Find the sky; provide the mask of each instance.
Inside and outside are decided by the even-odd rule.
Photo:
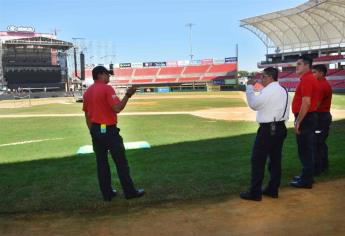
[[[73,42],[73,38],[84,38],[77,41],[84,50],[86,55],[86,63],[133,62],[180,60],[190,60],[189,29],[185,24],[190,23],[196,24],[192,27],[192,39],[194,59],[220,58],[236,56],[236,43],[239,48],[239,70],[257,71],[257,62],[264,60],[266,49],[262,42],[251,32],[240,27],[240,20],[246,18],[288,8],[294,7],[307,1],[305,0],[145,0],[96,0],[92,1],[88,0],[0,0],[0,31],[6,31],[8,25],[25,26],[33,26],[38,33],[53,33],[55,28],[59,39]]]

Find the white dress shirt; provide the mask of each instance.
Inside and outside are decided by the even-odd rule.
[[[256,120],[259,123],[269,123],[275,121],[288,121],[289,117],[290,106],[291,100],[289,96],[287,96],[286,90],[281,86],[280,86],[278,82],[272,82],[262,89],[259,94],[255,94],[254,87],[253,85],[246,85],[246,95],[248,104],[251,109],[257,111]],[[288,98],[288,103],[286,107],[286,102]],[[285,106],[286,111],[284,116]]]

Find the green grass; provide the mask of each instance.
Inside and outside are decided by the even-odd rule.
[[[332,108],[341,109],[345,109],[345,95],[343,92],[342,94],[338,93],[339,94],[333,94],[332,101]]]
[[[246,106],[245,102],[241,99],[231,98],[200,98],[178,99],[174,98],[172,99],[135,99],[130,101],[124,112],[131,112],[148,111],[153,112],[176,111],[192,111],[202,109],[216,108],[231,107],[240,107]],[[82,103],[73,103],[71,104],[53,104],[43,105],[21,108],[14,108],[0,109],[0,115],[21,114],[59,114],[82,113]]]
[[[82,118],[51,118],[1,119],[0,126],[1,133],[0,144],[29,140],[61,137],[66,139],[14,146],[0,147],[0,213],[6,213],[42,211],[100,211],[128,209],[170,201],[203,200],[235,196],[248,186],[250,171],[250,154],[257,126],[254,122],[237,122],[215,121],[185,115],[153,116],[122,117],[119,124],[125,142],[145,140],[153,145],[151,149],[141,150],[132,150],[127,152],[129,162],[133,178],[137,186],[146,188],[147,194],[144,198],[126,201],[121,193],[113,202],[107,204],[102,202],[97,183],[95,168],[95,160],[93,155],[80,156],[74,155],[79,146],[90,143],[90,138]],[[345,162],[343,158],[343,145],[345,141],[345,120],[334,122],[329,140],[330,146],[331,170],[320,179],[325,180],[345,176]],[[285,187],[291,176],[299,173],[300,169],[293,132],[289,129],[289,134],[284,147],[283,174],[282,183]],[[113,163],[111,164],[114,185],[119,189],[119,182],[116,176]]]

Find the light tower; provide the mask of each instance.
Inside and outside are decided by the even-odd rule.
[[[184,26],[189,27],[189,37],[190,51],[190,55],[189,55],[192,62],[194,56],[193,53],[192,37],[192,27],[196,25],[192,23],[189,23]]]

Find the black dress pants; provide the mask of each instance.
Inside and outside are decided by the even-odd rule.
[[[314,180],[313,178],[314,174],[315,157],[316,147],[316,136],[315,132],[317,128],[318,116],[316,112],[311,112],[306,115],[301,124],[300,129],[300,134],[296,134],[296,138],[298,147],[298,154],[302,165],[301,182],[304,184],[312,184]]]
[[[100,124],[92,124],[90,131],[92,139],[93,147],[96,157],[98,179],[100,188],[102,194],[105,199],[110,197],[112,193],[111,179],[111,175],[108,160],[108,151],[109,151],[116,166],[121,185],[125,196],[133,195],[136,191],[132,180],[130,174],[130,172],[125,154],[125,150],[122,138],[119,133],[120,129],[119,129],[114,125],[110,126],[106,126],[106,132],[102,134]]]
[[[272,133],[270,124],[261,124],[258,130],[253,148],[251,160],[251,184],[250,191],[252,195],[257,196],[261,196],[262,192],[262,183],[264,178],[265,168],[267,158],[269,158],[268,169],[270,173],[270,180],[266,190],[272,193],[278,193],[281,181],[281,174],[282,170],[281,166],[282,154],[282,150],[284,141],[287,135],[287,130],[284,122],[276,122],[276,126],[274,134]]]

